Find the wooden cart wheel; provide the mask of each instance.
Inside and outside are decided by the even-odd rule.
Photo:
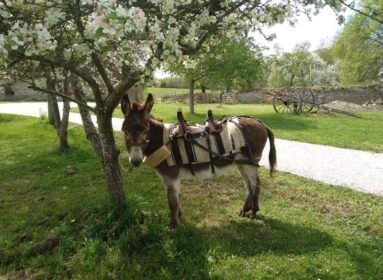
[[[285,95],[278,95],[273,98],[273,104],[274,110],[278,113],[288,113],[299,114],[303,111],[301,111],[302,101],[298,98],[292,98],[291,96]]]
[[[314,94],[310,91],[305,91],[304,93],[300,93],[299,96],[300,100],[301,98],[302,105],[301,109],[303,113],[307,113],[311,112],[316,104],[316,99]]]

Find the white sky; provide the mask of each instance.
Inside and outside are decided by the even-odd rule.
[[[266,41],[260,34],[255,34],[254,37],[257,43],[273,49],[276,44],[282,51],[287,52],[293,50],[295,45],[306,41],[310,42],[312,51],[320,47],[322,41],[323,42],[328,43],[332,41],[337,32],[343,27],[338,24],[335,13],[327,5],[317,16],[313,16],[310,21],[308,17],[304,15],[299,16],[297,23],[293,26],[291,26],[287,23],[279,24],[263,31],[266,34],[276,33],[276,38],[271,41]],[[348,16],[353,12],[348,11],[343,15]],[[271,49],[270,52],[274,52]]]
[[[312,51],[320,47],[321,42],[330,43],[336,34],[342,27],[338,24],[335,13],[328,7],[324,7],[317,16],[313,16],[310,21],[307,16],[303,15],[299,16],[295,25],[291,26],[287,23],[279,24],[267,29],[264,29],[263,32],[268,35],[275,33],[276,37],[274,40],[270,41],[265,40],[260,34],[253,34],[257,44],[268,47],[271,50],[264,52],[267,54],[274,53],[274,46],[277,45],[282,51],[287,52],[292,50],[296,44],[308,41],[311,45],[311,49]],[[160,70],[155,72],[155,77],[158,78],[168,77],[170,75]],[[344,15],[347,17],[353,13],[349,9]]]

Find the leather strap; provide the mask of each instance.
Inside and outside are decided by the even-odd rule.
[[[206,137],[208,152],[209,152],[209,156],[210,160],[211,168],[213,174],[215,173],[214,160],[212,152],[211,145],[210,137],[208,134]]]

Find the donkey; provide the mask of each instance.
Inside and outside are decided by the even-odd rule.
[[[125,141],[131,163],[134,167],[138,167],[142,162],[145,156],[148,157],[165,145],[163,137],[163,133],[166,125],[159,119],[150,114],[154,103],[153,95],[149,94],[144,104],[130,103],[128,95],[124,95],[121,101],[121,108],[124,115],[124,121],[122,127],[124,133]],[[235,160],[244,160],[254,158],[259,161],[268,138],[270,143],[269,160],[271,176],[276,164],[276,151],[274,143],[274,135],[270,128],[260,121],[254,118],[248,117],[238,117],[238,122],[242,129],[243,136],[250,147],[245,147],[238,153],[233,155]],[[165,159],[154,168],[162,179],[166,188],[169,207],[170,209],[170,226],[176,226],[179,222],[179,218],[182,214],[180,195],[180,180],[183,179],[193,177],[191,170],[186,165],[170,166],[169,167]],[[249,164],[237,164],[233,161],[222,160],[218,158],[213,161],[216,176],[219,175],[227,174],[229,168],[236,164],[240,172],[248,191],[248,195],[240,212],[240,216],[244,216],[248,211],[252,210],[251,219],[256,218],[256,214],[259,210],[259,203],[260,183],[257,166]],[[197,178],[209,178],[213,176],[213,172],[211,168],[211,163],[195,163],[193,166],[193,172]]]

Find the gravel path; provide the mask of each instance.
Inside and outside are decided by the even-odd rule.
[[[278,163],[277,169],[281,171],[287,172],[333,185],[344,186],[364,192],[383,195],[383,153],[375,153],[339,148],[328,146],[276,139],[276,144]],[[35,103],[0,103],[0,113],[14,114],[38,117],[43,113],[47,111],[47,107],[46,103],[37,102]],[[79,113],[70,113],[70,122],[81,124],[81,119]],[[114,118],[113,123],[114,129],[120,131],[123,119]],[[266,147],[261,164],[268,167],[267,160],[269,147]]]

